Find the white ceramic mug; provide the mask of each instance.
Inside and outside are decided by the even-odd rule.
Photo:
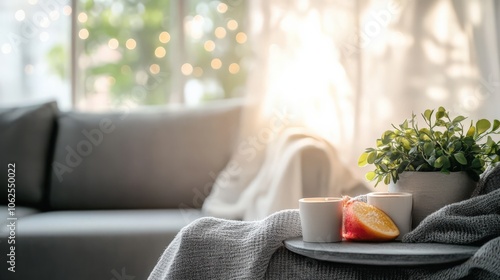
[[[401,234],[395,240],[401,240],[403,236],[411,230],[412,226],[412,194],[403,192],[373,192],[367,194],[367,203],[374,206],[378,208],[384,212],[391,218],[398,228]]]
[[[342,198],[332,197],[316,197],[314,198],[303,198],[299,200],[299,208],[303,238],[303,241],[308,242],[338,242],[342,241],[342,216],[343,206]]]

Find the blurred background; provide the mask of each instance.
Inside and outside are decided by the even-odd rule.
[[[288,113],[291,125],[305,126],[317,132],[341,150],[341,160],[355,172],[361,174],[365,172],[356,167],[357,158],[365,147],[373,146],[377,137],[393,123],[398,123],[426,109],[444,106],[454,114],[463,114],[472,118],[500,118],[498,109],[500,82],[498,49],[500,4],[496,1],[438,0],[434,1],[364,0],[351,1],[329,0],[284,0],[254,1],[232,0],[219,1],[209,0],[21,0],[0,2],[0,105],[31,103],[48,99],[57,99],[60,108],[93,112],[156,105],[201,106],[217,100],[243,99],[254,105],[242,122],[242,135],[254,134],[276,111]]]

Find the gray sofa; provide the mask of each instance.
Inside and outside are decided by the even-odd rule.
[[[0,212],[0,279],[130,279],[146,279],[164,249],[182,227],[202,215],[199,209],[208,194],[216,176],[225,166],[235,145],[242,104],[227,101],[197,108],[159,108],[142,111],[93,114],[72,111],[60,112],[54,102],[15,108],[0,108],[0,165],[2,184]]]

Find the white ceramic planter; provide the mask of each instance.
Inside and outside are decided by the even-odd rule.
[[[446,205],[467,199],[471,196],[473,190],[476,184],[465,172],[453,172],[449,174],[445,174],[440,172],[416,172],[406,171],[401,174],[397,183],[389,185],[389,192],[408,192],[413,194],[412,227],[415,228],[425,217]]]

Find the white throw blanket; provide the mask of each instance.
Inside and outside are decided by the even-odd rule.
[[[339,196],[343,194],[351,194],[351,190],[364,186],[362,182],[356,179],[340,160],[336,150],[322,138],[304,129],[298,128],[286,128],[266,150],[263,162],[257,159],[247,160],[238,149],[235,156],[227,169],[236,169],[240,168],[240,172],[223,172],[214,185],[212,191],[203,204],[203,210],[207,215],[217,217],[229,219],[258,220],[280,210],[297,208],[299,199],[303,197],[305,192],[312,193],[316,196]],[[319,159],[315,162],[309,164],[314,166],[304,166],[304,153],[314,153]],[[302,171],[306,168],[314,173],[311,177],[314,181],[305,186]]]

